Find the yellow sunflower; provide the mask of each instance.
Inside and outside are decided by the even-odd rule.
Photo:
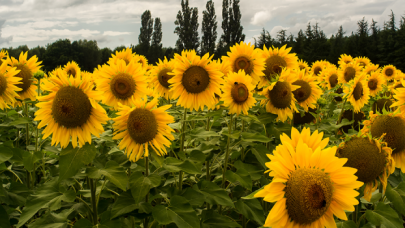
[[[110,57],[107,63],[110,65],[113,64],[117,64],[117,61],[121,59],[125,61],[126,65],[127,63],[128,65],[135,56],[135,54],[133,53],[131,48],[127,48],[121,51],[116,51],[115,56],[113,53],[112,55],[111,59]]]
[[[303,61],[302,59],[298,61],[298,66],[300,70],[305,70],[305,73],[308,73],[310,70],[308,63],[305,61]]]
[[[223,74],[223,78],[227,77],[227,75],[230,71],[231,73],[231,67],[227,62],[220,59],[216,59],[218,60],[212,60],[212,63],[217,65],[217,67]]]
[[[261,76],[260,82],[258,87],[260,88],[265,86],[269,83],[271,83],[271,78],[275,77],[275,76],[280,74],[283,68],[292,69],[298,68],[298,59],[295,53],[290,53],[292,48],[287,48],[287,44],[280,48],[271,48],[267,49],[265,45],[264,45],[261,57],[265,59],[265,64],[264,75]]]
[[[361,67],[357,64],[350,63],[343,65],[340,70],[339,70],[338,81],[342,83],[348,83],[361,73]]]
[[[135,62],[140,63],[145,70],[146,71],[148,69],[149,65],[148,66],[148,61],[145,56],[141,55],[135,54],[133,58]]]
[[[402,86],[402,87],[399,86],[393,90],[394,95],[393,96],[397,101],[392,104],[391,107],[395,107],[399,106],[401,109],[402,114],[405,116],[405,108],[404,110],[405,104],[405,80],[401,80],[400,82]]]
[[[291,84],[297,80],[297,72],[289,69],[283,69],[278,79],[272,79],[273,81],[269,86],[263,89],[262,93],[267,99],[261,100],[261,105],[266,105],[266,111],[278,115],[277,120],[284,122],[286,121],[288,117],[291,119],[294,111],[297,112],[297,109],[295,104],[296,100],[294,97],[293,92],[301,86]]]
[[[175,54],[175,67],[172,74],[174,76],[167,82],[171,84],[170,92],[173,92],[173,99],[179,98],[177,103],[183,107],[196,110],[203,110],[205,105],[210,109],[214,107],[216,103],[215,94],[221,94],[220,87],[223,83],[222,74],[217,67],[217,65],[210,63],[211,58],[208,53],[202,57],[198,56],[194,51],[189,52],[183,51],[181,55]]]
[[[392,149],[386,146],[386,143],[372,138],[369,136],[353,136],[349,138],[346,138],[346,141],[341,143],[338,148],[336,155],[341,158],[347,158],[348,160],[344,166],[357,169],[356,175],[359,181],[363,182],[366,186],[364,190],[364,197],[367,201],[371,200],[372,193],[378,188],[378,178],[383,185],[383,191],[385,191],[387,184],[387,180],[390,174],[392,174],[395,170],[395,163],[391,155],[392,153]]]
[[[342,54],[339,59],[338,64],[341,69],[344,65],[351,63],[354,63],[353,57],[349,55],[343,54]]]
[[[113,119],[115,132],[114,133],[113,139],[122,139],[118,145],[121,150],[125,148],[125,152],[130,161],[135,162],[144,157],[149,157],[149,146],[160,156],[167,154],[166,147],[170,146],[172,141],[176,138],[171,133],[175,131],[167,125],[174,122],[174,118],[165,111],[171,107],[171,105],[167,105],[156,108],[158,101],[157,97],[148,103],[144,101],[138,100],[132,108],[124,105],[120,105],[118,114],[118,117]]]
[[[269,175],[274,178],[271,183],[267,185],[254,196],[257,197],[264,197],[263,201],[272,202],[276,202],[268,215],[264,225],[266,227],[292,227],[296,228],[321,227],[336,227],[334,215],[343,220],[347,220],[345,211],[354,211],[358,201],[355,197],[360,194],[355,190],[363,185],[354,174],[357,170],[353,168],[343,166],[348,159],[335,157],[336,147],[322,149],[319,147],[313,150],[300,140],[295,148],[282,145],[277,146],[272,155],[268,155],[271,161],[265,164],[269,169]]]
[[[37,86],[34,84],[38,81],[33,77],[34,72],[40,71],[41,66],[39,66],[43,61],[37,62],[38,58],[34,55],[27,61],[28,50],[26,53],[21,52],[18,60],[12,57],[6,61],[12,67],[16,67],[19,72],[16,76],[22,79],[16,86],[22,90],[17,92],[18,98],[22,100],[29,99],[35,102],[37,93],[36,94]]]
[[[230,66],[232,72],[236,73],[240,70],[244,70],[246,74],[252,77],[252,84],[255,85],[260,81],[260,77],[264,75],[263,71],[265,68],[265,60],[262,56],[260,49],[255,49],[255,45],[247,44],[242,41],[238,44],[236,44],[230,48],[230,52],[227,53],[228,56],[223,56],[222,59],[227,64]]]
[[[63,70],[68,74],[66,75],[71,76],[75,78],[81,78],[81,70],[79,66],[75,61],[70,61],[72,62],[68,62],[63,68]]]
[[[154,90],[158,95],[163,97],[166,99],[171,99],[173,94],[173,92],[169,92],[170,87],[170,83],[168,81],[174,76],[167,73],[169,73],[173,72],[174,66],[174,61],[168,61],[166,57],[165,57],[163,61],[160,59],[156,66],[149,72],[151,72],[150,77],[150,82],[154,88]]]
[[[377,71],[378,72],[372,72],[367,79],[367,85],[370,91],[370,95],[373,97],[375,97],[383,88],[383,84],[385,84],[385,78],[383,78],[381,74]]]
[[[3,48],[0,52],[0,67],[3,63],[3,62],[7,60],[8,56],[8,52],[5,50]]]
[[[365,134],[370,134],[374,138],[379,138],[384,135],[383,139],[387,144],[388,147],[393,148],[392,156],[395,161],[395,166],[401,169],[404,174],[405,170],[405,118],[402,113],[397,113],[375,114],[371,110],[369,114],[370,119],[363,122],[364,126],[361,132]]]
[[[353,59],[353,60],[357,65],[358,63],[361,68],[366,68],[370,63],[371,65],[371,60],[369,58],[365,57],[357,57]]]
[[[233,114],[234,113],[239,115],[242,111],[244,115],[248,115],[248,111],[251,107],[255,105],[256,101],[254,97],[252,92],[255,88],[251,83],[252,78],[245,74],[245,72],[240,69],[238,73],[230,72],[226,78],[225,77],[225,82],[222,88],[223,93],[221,96],[221,100],[224,101],[224,105],[229,108],[229,113]]]
[[[311,72],[312,72],[314,76],[320,76],[321,72],[325,69],[325,62],[323,61],[317,61],[313,63],[311,68]]]
[[[295,149],[296,149],[299,142],[301,141],[314,151],[315,150],[319,147],[322,151],[328,144],[329,140],[329,138],[324,138],[323,140],[324,133],[322,132],[318,132],[318,130],[315,131],[311,134],[310,128],[304,126],[301,132],[301,134],[296,128],[292,127],[291,132],[291,139],[287,134],[283,133],[280,137],[281,142],[285,146],[292,146],[294,150]]]
[[[12,105],[17,102],[15,98],[18,97],[17,92],[23,90],[17,86],[21,80],[21,78],[15,76],[20,72],[14,67],[12,68],[8,66],[6,61],[4,61],[0,66],[0,109],[1,109],[9,108],[9,105]]]
[[[396,68],[392,65],[387,65],[386,67],[385,65],[381,71],[381,73],[385,78],[387,82],[388,82],[392,80],[393,80],[396,75]]]
[[[94,100],[103,95],[102,92],[93,90],[93,84],[86,78],[81,79],[76,77],[68,76],[65,71],[59,71],[59,77],[52,75],[46,80],[40,88],[50,93],[37,99],[41,102],[35,105],[40,108],[35,114],[35,121],[40,121],[38,128],[46,127],[43,131],[43,140],[53,133],[51,145],[55,145],[59,144],[63,148],[67,147],[71,139],[72,147],[83,146],[86,142],[91,143],[91,135],[98,137],[104,130],[102,124],[107,122],[108,118],[105,110]]]
[[[322,86],[327,89],[329,90],[336,87],[339,84],[338,79],[338,71],[336,67],[330,67],[328,68],[323,70],[320,75],[319,80],[320,81]]]
[[[147,81],[145,75],[145,70],[140,64],[133,61],[133,60],[127,64],[123,60],[119,60],[114,63],[112,61],[110,65],[105,65],[98,70],[96,77],[96,83],[98,90],[102,92],[102,101],[103,103],[112,107],[117,108],[119,103],[126,105],[131,105],[135,104],[135,101],[142,99],[146,99],[146,94],[150,93],[147,87]]]
[[[350,102],[354,109],[355,114],[356,113],[360,112],[360,109],[368,102],[370,94],[370,90],[368,86],[368,84],[366,80],[366,74],[362,73],[352,81],[349,85],[349,87],[345,86],[344,88],[344,92],[346,93],[348,101],[350,101]]]
[[[380,71],[379,69],[379,65],[377,64],[371,64],[370,62],[370,64],[363,68],[363,72],[367,73],[365,74],[372,75],[370,74],[374,72],[378,72]]]
[[[306,111],[308,111],[308,108],[316,108],[316,104],[322,93],[322,91],[318,86],[316,81],[316,77],[315,77],[311,74],[313,73],[305,74],[305,70],[302,70],[297,72],[297,80],[291,84],[293,85],[300,86],[300,88],[299,88],[294,91],[293,90],[294,97],[299,105]]]

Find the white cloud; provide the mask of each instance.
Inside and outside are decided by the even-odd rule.
[[[290,28],[288,27],[278,26],[274,26],[270,31],[270,36],[271,34],[272,38],[276,38],[277,34],[280,30],[287,30]],[[286,34],[288,34],[287,32]]]
[[[264,11],[260,11],[256,13],[255,14],[252,18],[251,20],[251,24],[256,25],[258,25],[263,26],[265,23],[271,19],[271,14],[266,10]]]
[[[106,31],[102,34],[105,36],[114,36],[127,35],[132,33],[130,32],[124,32],[110,31]]]

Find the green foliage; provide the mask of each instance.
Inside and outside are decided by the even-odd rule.
[[[205,55],[206,53],[210,53],[211,56],[215,51],[216,42],[217,36],[217,24],[215,10],[214,3],[212,0],[208,0],[206,4],[206,10],[203,11],[202,29],[201,48],[201,55]]]
[[[185,49],[188,50],[193,49],[198,51],[199,45],[200,44],[198,34],[198,29],[199,25],[198,20],[198,9],[193,7],[189,7],[189,0],[181,0],[181,9],[178,13],[176,17],[176,21],[174,22],[176,26],[174,32],[174,33],[178,35],[178,39],[176,43],[176,48],[178,52],[180,52]]]

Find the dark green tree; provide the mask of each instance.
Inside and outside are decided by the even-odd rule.
[[[245,39],[245,34],[243,34],[243,26],[241,26],[241,17],[242,17],[239,4],[240,0],[231,0],[232,7],[229,8],[229,20],[230,38],[230,42],[231,46],[237,43],[239,43]]]
[[[287,37],[286,32],[287,30],[282,29],[278,31],[277,34],[277,45],[275,46],[280,47],[286,44],[287,42]]]
[[[31,48],[28,53],[28,58],[30,58],[35,55],[36,56],[38,57],[38,61],[42,61],[44,57],[46,51],[45,47],[40,46],[36,46],[38,47]]]
[[[294,43],[292,51],[297,54],[298,58],[302,59],[303,58],[304,46],[305,36],[301,28],[296,38],[295,39],[295,45]]]
[[[148,57],[148,53],[152,36],[153,30],[153,20],[151,16],[151,12],[149,10],[145,10],[141,17],[141,22],[140,33],[138,37],[138,42],[140,46],[139,53],[137,53],[145,56]]]
[[[368,28],[368,23],[365,19],[365,17],[363,17],[363,19],[357,22],[358,27],[357,32],[357,38],[358,36],[357,43],[357,51],[356,56],[367,56],[369,52],[368,49],[368,35],[369,37]]]
[[[210,0],[206,3],[206,10],[203,11],[202,29],[201,50],[201,55],[203,55],[207,53],[213,54],[215,52],[215,48],[217,36],[217,24],[215,11],[214,2]]]
[[[176,27],[174,33],[178,35],[178,39],[176,43],[176,48],[178,52],[180,52],[185,49],[191,49],[198,50],[199,44],[198,29],[199,25],[198,20],[198,8],[189,7],[189,0],[182,0],[181,3],[182,9],[178,12],[175,23]]]
[[[343,30],[342,24],[338,30],[338,31],[333,38],[332,40],[331,38],[331,51],[330,51],[328,60],[332,63],[337,64],[340,56],[343,52],[344,44],[344,36],[345,32]]]
[[[102,57],[102,56],[97,44],[97,41],[93,40],[88,41],[85,39],[86,40],[81,40],[72,42],[72,49],[76,51],[75,52],[77,56],[77,60],[76,61],[81,69],[89,72],[93,72],[94,68],[95,68],[101,63]]]
[[[62,66],[66,64],[70,61],[74,61],[78,62],[79,57],[78,56],[77,49],[73,49],[71,41],[69,39],[65,39],[63,40],[61,39],[54,42],[55,43],[47,44],[46,46],[46,50],[43,61],[42,66],[43,64],[43,69],[47,71],[51,71],[60,66]]]
[[[274,41],[271,36],[270,33],[263,28],[262,27],[262,32],[261,32],[257,42],[255,45],[257,48],[261,48],[261,50],[264,46],[264,45],[268,48],[272,47]]]
[[[152,36],[151,46],[149,50],[149,57],[148,61],[152,64],[157,62],[159,58],[161,59],[163,58],[162,43],[162,26],[160,18],[157,17],[156,19],[155,17],[154,28]]]
[[[100,50],[101,56],[101,60],[100,65],[106,64],[113,53],[111,49],[107,47],[104,48]]]

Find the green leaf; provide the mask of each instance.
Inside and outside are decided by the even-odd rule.
[[[227,170],[225,174],[226,174],[227,181],[228,179],[231,183],[236,184],[234,183],[239,182],[241,186],[242,186],[247,189],[250,190],[252,189],[252,182],[251,178],[249,174],[246,170],[242,169],[238,169],[235,173],[230,170]]]
[[[25,151],[23,155],[23,161],[24,167],[25,167],[27,171],[32,172],[34,171],[34,166],[35,162],[39,161],[42,157],[42,152],[38,151],[38,152]]]
[[[215,184],[215,183],[204,180],[200,182],[199,181],[198,185],[193,185],[193,189],[203,194],[206,198],[206,202],[207,202],[212,205],[219,205],[228,206],[234,208],[234,205],[231,199],[226,191]]]
[[[135,201],[135,205],[142,201],[149,192],[151,188],[159,186],[161,181],[161,177],[159,175],[155,174],[150,175],[146,177],[141,173],[143,172],[134,172],[131,176],[129,181],[130,183],[130,187],[132,195]]]
[[[251,150],[252,152],[255,156],[262,166],[263,168],[267,169],[265,163],[269,162],[270,160],[267,156],[267,154],[270,154],[270,152],[264,145],[260,144],[259,145],[255,145]]]
[[[186,188],[185,192],[180,196],[182,196],[188,200],[192,206],[201,206],[203,205],[205,201],[205,197],[202,193],[197,191],[192,188]]]
[[[405,182],[401,182],[397,187],[393,189],[390,185],[390,184],[387,185],[386,194],[387,198],[393,203],[395,209],[396,209],[403,215],[405,215]]]
[[[124,169],[117,162],[110,160],[112,161],[108,161],[103,169],[98,169],[94,167],[88,169],[88,176],[89,178],[98,179],[103,175],[111,182],[121,189],[125,191],[128,183],[128,178],[126,173]]]
[[[213,131],[207,131],[203,128],[198,128],[194,129],[188,134],[192,137],[197,138],[204,138],[206,139],[208,137],[218,137],[220,136],[217,132]]]
[[[241,131],[234,131],[230,134],[229,135],[228,130],[224,131],[221,133],[221,134],[225,136],[227,136],[233,139],[238,139],[240,137],[241,133]]]
[[[0,126],[13,126],[25,124],[29,124],[32,123],[32,119],[27,117],[22,117],[20,118],[19,118],[11,122],[6,125],[1,124],[3,125]]]
[[[191,206],[187,199],[183,197],[174,195],[170,200],[170,207],[165,207],[161,205],[155,207],[152,212],[153,217],[162,225],[166,225],[172,223],[172,222],[176,224],[178,228],[200,228],[200,222],[195,211]]]
[[[266,143],[270,141],[272,140],[270,139],[266,136],[258,133],[254,133],[242,132],[242,141],[251,142],[261,142]]]
[[[259,121],[263,124],[265,125],[269,123],[272,123],[277,117],[277,115],[266,112],[265,113],[261,113],[258,117]]]
[[[248,164],[243,162],[239,160],[235,162],[234,165],[238,170],[241,169],[246,170],[249,174],[251,176],[252,180],[259,180],[263,175],[264,171],[260,166]]]
[[[4,162],[9,160],[9,159],[13,157],[13,150],[12,152],[11,148],[4,147],[0,147],[0,164]]]
[[[228,228],[235,227],[242,227],[238,223],[228,217],[221,215],[214,211],[210,210],[209,211],[203,210],[202,215],[202,228],[209,228],[226,227],[230,227]]]
[[[235,204],[236,210],[247,218],[251,220],[255,221],[261,225],[264,225],[265,219],[264,212],[262,207],[258,199],[254,199],[248,200],[239,199]]]
[[[120,194],[120,195],[116,201],[113,205],[111,212],[111,218],[113,219],[120,216],[133,211],[138,208],[138,204],[136,204],[134,199],[132,196],[130,191],[128,191]]]
[[[83,166],[92,162],[96,155],[97,151],[94,145],[88,144],[86,143],[83,147],[79,148],[78,147],[74,148],[70,145],[66,148],[61,151],[59,161],[59,168],[60,172],[59,181],[69,178],[75,175]]]
[[[371,211],[372,210],[367,210],[366,213],[366,219],[371,223],[374,225],[379,226],[383,225],[387,228],[400,228],[404,227],[396,212],[390,206],[380,202],[377,206],[375,210]]]
[[[9,228],[11,227],[9,219],[9,216],[7,212],[1,204],[0,206],[0,228]]]
[[[263,189],[264,189],[264,187],[260,187],[262,188],[256,190],[247,196],[243,197],[240,198],[248,200],[251,199],[256,199],[254,196],[256,193]]]
[[[200,174],[202,173],[201,168],[202,170],[202,163],[194,163],[192,162],[188,159],[184,161],[181,161],[175,158],[169,157],[165,159],[165,163],[163,166],[165,169],[171,172],[174,172],[183,171],[190,174]]]
[[[357,228],[357,225],[351,220],[347,220],[349,221],[340,221],[336,223],[337,228]]]
[[[65,210],[58,214],[49,211],[38,219],[34,222],[29,225],[29,228],[44,228],[42,227],[49,228],[67,228],[67,224],[66,222],[68,218],[68,216],[75,210],[72,208]]]
[[[93,226],[92,222],[89,221],[89,220],[82,218],[84,219],[81,219],[75,223],[76,224],[72,227],[75,228],[92,228]]]

